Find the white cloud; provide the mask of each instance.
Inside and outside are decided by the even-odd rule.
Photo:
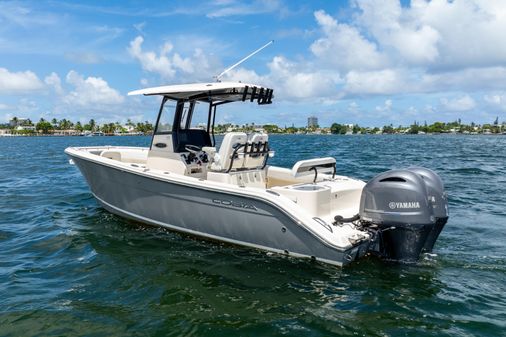
[[[0,110],[6,110],[9,112],[2,115],[2,120],[7,121],[14,117],[31,118],[35,121],[34,114],[40,111],[39,104],[35,100],[24,97],[19,99],[16,103],[10,104],[4,104],[0,103]]]
[[[358,0],[356,2],[361,11],[357,21],[368,30],[386,51],[389,48],[393,49],[403,61],[412,64],[423,64],[430,63],[436,60],[439,55],[438,46],[440,35],[438,31],[429,25],[420,20],[420,16],[412,15],[411,9],[403,9],[399,1],[389,1],[377,2]],[[394,59],[396,55],[389,55],[390,59]]]
[[[504,1],[462,0],[453,2],[441,1],[426,2],[416,1],[414,8],[416,15],[440,32],[441,36],[440,52],[441,56],[439,62],[448,67],[462,67],[503,65],[506,57],[506,47],[503,33],[506,29],[506,7]]]
[[[471,110],[475,108],[476,104],[473,98],[472,98],[468,95],[464,95],[464,96],[452,99],[443,98],[439,101],[444,109],[450,111],[466,111]]]
[[[405,79],[406,75],[402,70],[394,69],[383,69],[385,70],[369,71],[362,72],[360,71],[350,71],[345,78],[346,79],[345,90],[347,94],[359,94],[361,95],[366,94],[370,95],[389,94],[394,94],[408,90],[409,86]]]
[[[268,65],[270,72],[269,77],[270,83],[275,83],[282,97],[286,98],[290,97],[295,98],[307,98],[311,97],[315,98],[333,96],[337,94],[337,85],[341,80],[337,72],[313,70],[298,63],[292,62],[281,56],[276,56]]]
[[[179,54],[175,53],[173,57],[173,61],[174,67],[181,69],[183,72],[188,73],[192,73],[194,72],[194,68],[192,62],[189,58],[182,58]]]
[[[137,32],[138,31],[141,35],[142,34],[144,33],[144,29],[146,26],[146,22],[144,21],[139,23],[133,25],[133,26]]]
[[[142,52],[142,44],[144,40],[140,35],[130,42],[130,46],[128,50],[131,56],[135,58],[140,62],[143,69],[149,72],[159,73],[163,77],[169,79],[175,76],[175,71],[172,66],[172,63],[169,59],[165,54],[169,52],[172,47],[170,44],[166,43],[163,48],[159,56],[154,52]]]
[[[385,65],[386,59],[379,53],[375,44],[364,37],[360,33],[355,27],[345,24],[340,24],[332,17],[322,10],[314,12],[315,18],[323,33],[323,37],[320,38],[313,43],[310,48],[313,54],[318,58],[321,63],[331,66],[342,71],[355,70],[377,69]]]
[[[376,111],[381,112],[388,112],[392,110],[393,104],[392,100],[391,99],[387,99],[384,103],[384,105],[382,106],[376,106]]]
[[[504,110],[506,110],[506,94],[505,92],[502,92],[498,93],[494,93],[487,95],[483,97],[486,103],[487,102],[490,106]]]
[[[153,51],[143,51],[142,46],[144,41],[143,37],[139,36],[130,42],[128,50],[131,56],[138,60],[144,70],[160,75],[163,79],[167,80],[174,79],[178,72],[187,75],[185,80],[199,78],[211,78],[211,66],[207,56],[201,48],[195,48],[191,57],[182,57],[178,52],[173,52],[174,47],[169,41],[162,45],[158,54]],[[198,74],[196,71],[198,68]]]
[[[33,10],[25,5],[21,5],[16,2],[12,2],[4,1],[0,3],[0,22],[12,24],[24,28],[28,28],[36,26],[50,26],[59,23],[55,15],[47,13],[42,13],[39,11]]]
[[[232,70],[223,75],[222,80],[225,81],[236,81],[246,83],[255,84],[259,84],[268,85],[268,77],[258,75],[255,71],[246,69],[241,67],[232,69]]]
[[[37,102],[31,99],[25,98],[21,98],[18,105],[16,108],[16,112],[24,116],[31,114],[38,111],[39,109]]]
[[[503,94],[495,94],[491,95],[485,95],[484,98],[488,103],[499,105],[506,103],[506,96]]]
[[[230,72],[224,79],[263,84],[275,88],[276,101],[282,100],[333,105],[345,113],[356,112],[368,118],[367,111],[384,116],[395,114],[384,112],[389,109],[405,116],[429,115],[436,119],[456,115],[461,111],[473,111],[474,116],[483,111],[506,111],[506,47],[503,36],[506,29],[506,3],[499,0],[413,0],[402,3],[398,0],[373,1],[351,0],[351,6],[340,11],[312,9],[315,21],[309,25],[301,20],[292,27],[277,23],[266,27],[284,38],[300,37],[297,45],[290,49],[291,57],[278,52],[265,61],[263,67],[251,68],[252,62],[248,62]],[[118,64],[126,61],[114,51],[116,45],[108,42],[105,49],[105,42],[117,39],[126,31],[97,21],[95,26],[80,27],[63,15],[45,14],[29,4],[0,3],[0,22],[4,33],[0,40],[0,49],[12,55],[21,53],[59,55],[80,63],[120,62],[107,71],[116,71]],[[217,42],[210,31],[206,34],[196,30],[192,33],[171,35],[171,42],[149,41],[141,36],[133,37],[127,47],[128,53],[145,70],[138,80],[142,86],[158,85],[160,80],[171,83],[209,80],[223,69],[218,57],[240,58],[244,53],[235,51],[238,46]],[[41,93],[35,102],[44,110],[52,109],[51,104],[66,113],[70,105],[83,112],[114,111],[115,116],[132,115],[142,110],[142,104],[125,98],[97,74],[89,78],[74,71],[61,78],[50,70],[36,74],[27,67],[22,71],[0,68],[0,94]],[[233,16],[258,14],[286,10],[282,1],[253,0],[247,3],[233,0],[218,0],[201,6],[194,12],[186,10],[187,15],[203,14],[213,18],[227,18],[222,24],[235,29],[226,20],[243,20]],[[139,18],[131,22],[140,35],[144,31],[148,34],[152,16],[173,15],[181,10],[173,10],[172,14],[154,9],[140,15],[148,21],[139,23]],[[48,44],[41,36],[48,33],[55,42],[50,49],[45,48]],[[1,101],[15,109],[15,99]],[[80,44],[75,48],[69,48],[69,41]],[[65,74],[70,69],[55,69],[60,74]],[[256,25],[244,34],[255,34]],[[23,108],[34,109],[33,105],[26,103]],[[394,96],[411,94],[408,99]],[[124,15],[133,13],[125,8]],[[31,37],[24,33],[29,28]],[[106,6],[104,10],[117,11]],[[389,106],[385,101],[396,102]]]
[[[355,114],[360,112],[360,106],[354,101],[348,105],[347,111],[351,113]]]
[[[311,52],[309,58],[289,59],[281,55],[275,56],[267,65],[268,72],[262,74],[247,68],[237,68],[227,74],[223,79],[243,81],[268,85],[275,87],[278,99],[299,99],[314,98],[334,104],[338,99],[348,97],[443,92],[459,92],[483,90],[498,90],[506,86],[506,61],[501,65],[483,67],[470,64],[452,65],[450,59],[459,59],[460,48],[449,49],[445,46],[446,40],[457,38],[461,41],[467,40],[454,32],[461,28],[467,31],[473,26],[473,19],[479,25],[494,21],[501,17],[506,18],[506,11],[487,1],[461,0],[450,3],[443,1],[427,2],[415,0],[408,6],[402,6],[398,0],[392,0],[380,3],[358,0],[354,0],[352,7],[355,12],[345,24],[322,10],[315,11],[314,16],[320,36],[311,43],[309,48]],[[147,72],[158,74],[165,80],[179,81],[207,80],[217,73],[216,64],[210,65],[209,56],[197,48],[193,51],[187,46],[176,49],[170,42],[165,43],[158,52],[142,49],[144,38],[139,36],[130,42],[129,52]],[[234,2],[225,2],[214,5],[228,10],[221,12],[224,16],[243,10]],[[460,27],[459,15],[463,16],[466,27]],[[455,19],[445,20],[449,10]],[[459,22],[459,29],[447,29],[455,26],[455,22]],[[482,54],[481,49],[473,49],[473,53]],[[181,54],[181,48],[185,50],[186,57]]]
[[[90,64],[96,64],[101,62],[102,60],[100,56],[99,56],[95,53],[87,51],[88,52],[73,52],[67,53],[66,52],[65,57],[70,60],[77,63]]]
[[[418,92],[457,91],[467,90],[468,91],[477,91],[491,89],[503,89],[506,85],[506,67],[483,67],[481,68],[466,68],[448,72],[432,73],[424,73],[418,84],[417,83]]]
[[[26,94],[35,91],[43,89],[44,85],[37,76],[36,74],[31,71],[17,72],[11,72],[4,68],[0,68],[0,93],[7,94]]]
[[[380,45],[382,49],[392,48],[393,53],[389,53],[389,59],[398,58],[402,63],[423,65],[438,68],[446,68],[503,65],[506,57],[506,46],[503,42],[503,33],[506,29],[506,7],[503,1],[473,0],[445,1],[441,0],[435,1],[413,0],[409,6],[402,6],[398,0],[393,0],[378,2],[363,0],[355,0],[356,5],[360,12],[355,23],[365,28]]]
[[[85,78],[73,70],[71,70],[66,77],[66,82],[73,86],[74,90],[68,93],[63,99],[64,103],[74,106],[88,107],[91,109],[100,108],[100,106],[109,105],[117,105],[123,103],[124,97],[116,90],[110,87],[106,81],[99,77],[89,77]]]
[[[424,106],[423,111],[424,115],[432,115],[436,113],[437,113],[435,108],[432,105],[428,104]]]
[[[506,85],[506,49],[501,32],[506,30],[506,5],[497,2],[465,0],[451,2],[443,1],[413,1],[410,6],[402,6],[398,0],[379,2],[356,0],[354,3],[358,12],[347,24],[341,23],[323,11],[315,12],[316,21],[323,35],[310,46],[320,67],[339,69],[345,79],[344,97],[351,95],[393,95],[403,93],[424,93],[446,91],[476,91],[486,89],[503,89]],[[474,30],[475,25],[482,34],[478,35]]]
[[[111,27],[106,25],[103,25],[99,26],[94,26],[89,28],[95,33],[100,34],[100,37],[96,40],[99,42],[109,42],[117,38],[118,37],[122,34],[124,30],[121,28],[115,27]]]
[[[484,97],[485,101],[492,104],[501,105],[504,101],[506,97],[504,97],[504,95],[493,94],[495,95],[485,95]]]
[[[276,97],[283,99],[292,98],[299,99],[332,96],[338,96],[337,85],[343,82],[337,71],[325,69],[321,70],[315,69],[313,65],[307,63],[291,61],[282,56],[275,56],[267,65],[269,73],[262,76],[255,71],[241,67],[233,69],[224,75],[222,79],[229,81],[239,81],[257,84],[270,85],[276,89]],[[139,61],[144,70],[160,75],[165,80],[173,80],[178,78],[177,74],[182,74],[185,81],[204,80],[209,80],[218,73],[216,69],[216,62],[211,63],[209,57],[199,48],[195,48],[191,57],[183,57],[178,53],[174,51],[174,46],[168,42],[161,46],[159,53],[142,50],[144,39],[139,36],[130,42],[129,53]]]
[[[405,112],[406,115],[413,116],[418,116],[418,109],[416,107],[412,106],[410,106]]]
[[[322,36],[311,44],[310,50],[316,58],[315,63],[321,68],[339,70],[346,81],[344,95],[392,95],[402,93],[426,93],[430,92],[493,89],[500,89],[506,87],[506,45],[503,41],[502,31],[506,31],[506,5],[500,1],[462,0],[452,2],[415,0],[408,6],[402,6],[398,0],[378,2],[362,0],[353,1],[357,13],[346,23],[338,22],[335,18],[321,10],[314,13]]]
[[[220,8],[211,10],[207,15],[207,17],[212,18],[219,18],[232,16],[245,15],[252,15],[275,12],[285,13],[287,11],[283,7],[280,1],[274,0],[257,0],[249,4],[236,3],[235,1],[219,1],[214,3]]]
[[[275,89],[275,95],[278,100],[290,99],[323,98],[334,97],[338,95],[337,85],[342,82],[337,72],[327,71],[311,70],[310,65],[293,62],[282,56],[275,56],[268,65],[269,73],[265,75],[259,75],[254,71],[241,68],[235,69],[227,73],[223,79],[233,81],[239,81],[270,86]]]
[[[59,76],[54,72],[52,73],[44,79],[44,82],[49,86],[53,88],[54,88],[55,92],[60,95],[63,94],[63,89],[61,85],[61,80]]]

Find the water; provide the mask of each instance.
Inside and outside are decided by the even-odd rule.
[[[400,336],[411,335],[438,336],[506,336],[506,137],[494,136],[270,136],[271,143],[278,153],[271,163],[288,167],[298,160],[321,156],[337,157],[338,173],[367,179],[384,170],[416,164],[433,169],[442,176],[449,194],[451,216],[435,247],[435,252],[416,265],[389,264],[373,259],[365,259],[344,269],[244,248],[212,243],[124,220],[103,210],[92,197],[84,180],[75,166],[69,165],[63,150],[68,146],[103,145],[126,145],[145,146],[150,142],[148,137],[96,137],[0,138],[0,336],[82,335],[133,336],[263,336],[295,335],[300,336]]]

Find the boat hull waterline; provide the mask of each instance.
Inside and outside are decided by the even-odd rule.
[[[346,249],[334,246],[314,233],[299,220],[277,205],[263,197],[256,197],[201,187],[189,186],[181,182],[162,180],[147,176],[135,170],[130,170],[126,167],[120,168],[78,156],[75,152],[65,150],[84,176],[94,196],[105,209],[121,217],[201,237],[302,258],[310,258],[326,263],[343,266],[363,256],[367,253],[370,244],[368,240],[358,242]]]

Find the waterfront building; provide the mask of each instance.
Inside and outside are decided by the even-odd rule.
[[[134,133],[135,131],[135,126],[130,124],[125,124],[127,125],[123,125],[122,127],[126,132],[127,133]]]
[[[82,133],[74,129],[66,129],[64,130],[55,130],[53,133],[53,135],[58,136],[78,136]]]
[[[0,137],[3,136],[11,136],[12,134],[11,130],[9,129],[0,129]]]
[[[19,126],[24,125],[29,123],[29,119],[27,118],[18,118],[14,117],[9,120],[9,124],[11,128],[15,128]]]
[[[310,116],[309,118],[308,116],[307,127],[310,128],[317,128],[318,126],[318,118],[314,116]]]
[[[25,131],[23,130],[30,131],[36,131],[36,127],[32,125],[19,125],[14,129],[17,131]]]

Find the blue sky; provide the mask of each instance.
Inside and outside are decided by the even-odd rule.
[[[506,2],[502,0],[367,1],[363,0],[337,1],[249,1],[221,0],[205,1],[147,1],[0,1],[0,123],[14,116],[38,119],[67,118],[84,121],[94,118],[99,121],[154,120],[159,102],[157,98],[126,96],[129,91],[144,87],[212,80],[213,76],[273,38],[275,43],[229,73],[222,79],[256,83],[274,88],[274,104],[264,107],[240,104],[226,106],[217,117],[218,122],[294,125],[303,126],[311,114],[319,117],[320,125],[327,126],[334,122],[375,126],[456,120],[481,123],[506,120]]]

